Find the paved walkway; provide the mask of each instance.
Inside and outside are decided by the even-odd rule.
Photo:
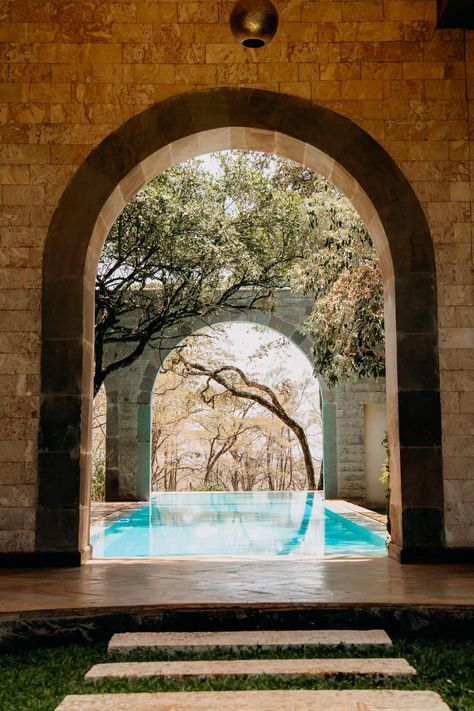
[[[324,708],[328,711],[416,711],[448,711],[448,707],[437,693],[423,691],[375,689],[359,689],[345,690],[265,690],[169,692],[72,695],[66,697],[56,711],[172,711],[219,711],[223,709],[239,711],[308,711]],[[316,657],[312,658],[240,659],[216,660],[139,662],[131,660],[95,664],[84,676],[85,681],[94,683],[114,679],[136,680],[145,678],[182,680],[191,679],[198,683],[215,678],[241,678],[266,679],[271,689],[275,678],[292,678],[300,687],[304,677],[336,677],[345,676],[360,681],[369,677],[398,679],[407,676],[416,676],[416,670],[403,658],[392,657],[376,658],[372,657],[323,659]],[[270,646],[276,650],[293,646],[302,653],[307,649],[306,645],[331,645],[345,648],[348,655],[355,646],[372,654],[378,648],[388,648],[393,645],[384,630],[278,630],[251,632],[151,633],[114,634],[109,644],[109,652],[121,651],[129,657],[132,650],[143,649],[173,653],[196,650],[205,646],[212,655],[224,649],[232,655],[238,649],[254,649],[260,635],[261,648],[256,650],[263,654]]]

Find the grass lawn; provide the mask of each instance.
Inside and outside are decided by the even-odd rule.
[[[391,652],[374,651],[370,656],[404,656],[418,671],[417,678],[387,682],[349,678],[335,678],[316,680],[306,677],[290,680],[266,677],[262,680],[250,680],[242,677],[222,680],[184,682],[150,679],[132,683],[114,680],[92,685],[84,683],[82,676],[93,664],[107,661],[169,659],[166,655],[147,652],[136,653],[128,657],[106,654],[106,643],[71,644],[45,648],[26,649],[0,655],[0,711],[52,711],[66,694],[126,691],[230,690],[241,689],[295,688],[314,689],[381,688],[432,690],[440,693],[453,711],[474,711],[474,642],[437,640],[404,641],[399,639]],[[311,656],[315,657],[368,656],[365,652],[319,649],[305,655],[294,652],[228,655],[221,654],[218,658],[263,658]],[[209,659],[218,657],[207,653],[196,655],[180,655],[179,659]]]

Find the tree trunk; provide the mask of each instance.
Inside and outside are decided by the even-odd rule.
[[[313,461],[306,435],[303,429],[299,425],[293,429],[293,430],[299,442],[303,455],[304,462],[308,484],[308,490],[316,490],[317,486]]]
[[[184,374],[206,376],[222,386],[233,395],[239,398],[257,403],[277,417],[285,425],[292,430],[299,442],[303,455],[307,481],[307,489],[312,490],[317,490],[317,484],[311,452],[305,432],[301,425],[289,415],[271,388],[250,378],[239,367],[226,365],[215,368],[209,368],[199,363],[187,361],[182,352],[178,352],[177,357],[185,369]],[[226,373],[237,374],[243,383],[245,387],[240,387],[225,378]]]

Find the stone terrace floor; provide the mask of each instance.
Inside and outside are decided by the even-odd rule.
[[[279,558],[222,558],[93,560],[81,568],[10,570],[0,571],[0,622],[56,615],[99,615],[105,613],[155,612],[162,610],[247,608],[252,609],[279,609],[305,608],[324,609],[396,607],[406,608],[474,609],[474,565],[401,565],[388,558],[331,559]],[[123,503],[93,503],[91,507],[91,522],[95,523],[138,504]],[[344,513],[369,516],[384,525],[385,517],[346,501],[333,501]]]
[[[382,606],[461,608],[474,609],[474,565],[401,565],[386,557],[373,559],[224,559],[160,559],[93,561],[80,568],[6,570],[0,571],[0,621],[39,614],[66,613],[94,614],[120,611],[135,612],[182,608],[277,607],[288,608],[301,606],[318,608]]]

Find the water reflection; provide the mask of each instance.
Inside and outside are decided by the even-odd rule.
[[[256,556],[271,555],[288,556],[295,555],[320,557],[324,555],[381,553],[385,545],[382,538],[334,513],[325,510],[322,495],[318,492],[252,492],[194,493],[182,492],[155,495],[152,502],[143,505],[128,515],[97,529],[92,538],[95,557],[176,556]]]

